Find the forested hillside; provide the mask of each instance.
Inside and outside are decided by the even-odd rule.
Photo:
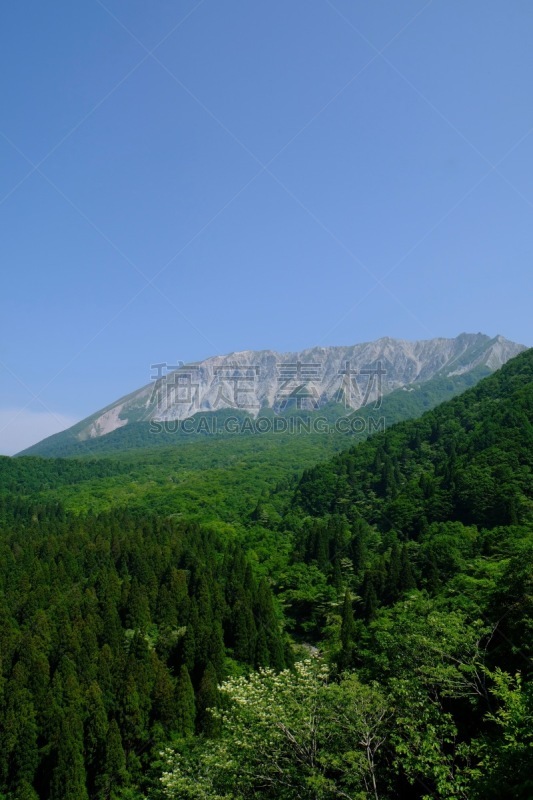
[[[533,634],[533,351],[527,351],[462,395],[412,421],[399,424],[318,465],[297,471],[329,453],[319,436],[301,439],[302,464],[286,438],[236,437],[232,450],[224,451],[226,439],[110,459],[0,459],[0,655],[0,795],[13,800],[158,800],[246,800],[259,797],[286,800],[465,798],[471,800],[533,797],[533,691],[530,683]]]
[[[247,679],[230,679],[221,686],[225,705],[213,716],[223,724],[218,739],[198,743],[192,754],[180,748],[168,752],[163,784],[167,798],[225,797],[328,798],[531,798],[533,794],[533,693],[531,683],[533,613],[533,351],[529,351],[465,394],[427,414],[418,421],[401,424],[304,473],[280,524],[268,519],[268,506],[257,511],[265,535],[292,542],[292,553],[274,568],[276,589],[293,636],[316,647],[311,660],[277,676],[267,671]]]
[[[296,494],[295,503],[312,514],[339,511],[345,505],[353,517],[364,503],[366,521],[380,521],[381,527],[398,527],[407,535],[422,530],[427,519],[458,519],[479,524],[509,523],[532,510],[527,498],[531,488],[530,458],[533,441],[531,418],[533,408],[531,355],[529,351],[466,393],[426,414],[419,421],[405,422],[322,465],[304,473]]]
[[[0,685],[0,791],[14,798],[50,798],[54,800],[83,800],[90,797],[140,796],[126,787],[143,788],[160,746],[171,737],[210,733],[213,724],[206,710],[216,702],[218,682],[226,675],[261,666],[284,667],[286,650],[267,583],[255,579],[241,549],[192,524],[122,512],[80,517],[65,513],[61,506],[35,506],[13,498],[0,504],[0,647],[2,671]]]
[[[93,511],[97,512],[120,508],[138,511],[151,510],[158,514],[178,513],[203,521],[223,521],[238,525],[244,521],[264,492],[271,492],[282,484],[293,488],[303,469],[329,457],[339,450],[346,437],[331,437],[325,434],[312,433],[299,435],[235,435],[226,439],[207,436],[189,437],[177,447],[165,447],[120,453],[104,458],[47,459],[38,457],[0,458],[0,494],[7,492],[44,503],[60,502],[68,510],[79,512]]]

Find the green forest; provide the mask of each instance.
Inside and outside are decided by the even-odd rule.
[[[132,442],[74,458],[0,458],[0,797],[9,800],[269,800],[532,799],[533,789],[533,350],[526,351],[464,392],[440,404],[440,388],[407,408],[390,396],[386,430],[354,443],[340,435],[202,437],[147,448],[142,427],[129,432]]]

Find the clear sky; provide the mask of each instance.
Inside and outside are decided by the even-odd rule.
[[[414,339],[481,331],[532,345],[533,205],[533,4],[528,0],[264,0],[53,0],[19,0],[3,4],[0,28],[0,253],[3,280],[0,315],[0,452],[14,452],[149,382],[151,363],[193,360],[242,349],[296,350],[315,345],[349,344],[385,336]]]

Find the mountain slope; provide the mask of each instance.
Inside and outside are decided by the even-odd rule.
[[[154,468],[154,452],[140,451],[114,459],[57,461],[28,458],[0,460],[0,481],[8,495],[0,497],[0,600],[3,692],[0,715],[5,746],[0,754],[0,794],[11,797],[52,797],[49,780],[66,782],[74,763],[81,797],[94,796],[118,774],[125,795],[177,797],[165,780],[173,774],[192,798],[208,784],[204,797],[232,797],[243,776],[255,778],[242,760],[248,753],[261,772],[246,797],[265,796],[263,764],[271,765],[271,735],[278,733],[284,683],[299,671],[248,673],[258,666],[278,670],[304,650],[320,668],[320,685],[298,686],[290,698],[303,713],[298,718],[288,704],[289,765],[293,791],[267,791],[267,797],[314,797],[320,785],[324,797],[367,796],[367,739],[377,730],[383,746],[371,753],[375,795],[390,800],[531,798],[531,663],[533,491],[533,353],[530,349],[464,393],[413,421],[399,424],[304,474],[294,494],[287,479],[275,494],[288,501],[284,509],[266,494],[250,515],[252,486],[265,478],[258,467],[257,437],[235,437],[240,445],[251,443],[226,485],[215,483],[217,465],[228,479],[228,442],[201,438],[215,465],[193,500],[194,507],[219,492],[212,510],[219,522],[200,527],[183,518],[173,494],[192,467],[185,447],[157,450],[164,463],[158,487],[149,471],[144,478],[163,492],[169,506],[143,495],[138,506],[98,515],[69,513],[58,500],[83,493],[88,484],[98,498],[107,480],[115,500],[124,480],[139,488],[128,466],[137,459],[140,473]],[[212,739],[208,709],[217,706],[219,681],[245,688],[265,680],[264,705],[251,695],[219,718],[224,726]],[[318,756],[310,773],[294,745],[294,720],[302,718],[305,737],[311,717]],[[246,715],[246,737],[258,729],[269,751],[258,761],[256,748],[244,748],[238,709]],[[288,438],[270,439],[269,463],[276,456],[286,479]],[[241,501],[223,517],[217,507],[231,491]],[[305,647],[288,647],[279,620]],[[163,770],[163,794],[150,782]],[[190,760],[190,783],[180,773]],[[177,464],[173,471],[165,458],[172,452]],[[50,708],[60,724],[50,725]],[[398,391],[411,399],[420,393]]]
[[[337,403],[349,412],[371,404],[379,407],[382,397],[405,387],[416,387],[435,378],[456,379],[475,372],[477,378],[496,369],[524,348],[499,336],[492,339],[484,334],[462,334],[454,339],[437,339],[413,342],[383,338],[375,342],[345,347],[314,348],[297,353],[280,354],[273,351],[248,351],[210,358],[195,364],[183,365],[80,422],[68,430],[48,438],[24,451],[25,455],[63,456],[100,451],[93,443],[116,433],[113,440],[103,450],[119,450],[132,439],[138,441],[133,446],[152,446],[161,440],[148,434],[150,421],[184,420],[198,413],[214,414],[230,410],[256,417],[268,410],[281,414],[297,410],[315,412]],[[138,425],[135,434],[127,427]],[[454,393],[438,397],[437,403]],[[398,418],[406,418],[410,413],[400,413]],[[79,443],[89,444],[83,450]]]
[[[222,687],[225,711],[219,740],[200,741],[192,756],[190,744],[167,751],[161,779],[166,799],[197,795],[199,783],[205,797],[228,797],[238,791],[244,797],[315,798],[317,786],[324,787],[321,797],[368,797],[448,800],[461,797],[476,800],[531,799],[532,747],[533,493],[533,352],[521,354],[472,389],[411,422],[401,423],[304,474],[282,520],[273,518],[267,501],[254,511],[255,541],[270,542],[270,577],[284,610],[287,628],[313,656],[298,674],[320,677],[304,685],[288,672],[227,681]],[[299,742],[309,742],[309,718],[312,722],[313,763],[302,761]],[[370,761],[373,778],[361,779],[360,765]],[[272,752],[283,753],[283,771],[276,760],[269,773]],[[293,546],[287,559],[280,558],[285,543]],[[289,731],[285,740],[274,739],[280,728]],[[242,748],[244,737],[254,745]],[[379,738],[380,748],[368,749]]]
[[[294,498],[294,504],[306,512],[319,515],[347,510],[359,515],[363,507],[366,520],[378,522],[384,527],[400,527],[404,535],[415,535],[428,520],[455,519],[482,525],[510,524],[525,515],[531,515],[533,496],[533,348],[513,359],[498,371],[458,397],[437,407],[417,420],[401,423],[303,474]]]
[[[298,430],[298,419],[318,427],[325,421],[331,426],[333,435],[323,437],[323,451],[317,453],[317,459],[350,445],[350,441],[360,441],[377,430],[381,430],[397,422],[415,417],[462,392],[490,373],[486,366],[481,365],[465,373],[448,377],[440,376],[396,390],[385,396],[377,409],[373,402],[351,413],[345,422],[340,418],[347,414],[342,404],[330,404],[317,411],[288,411],[280,415],[276,433],[272,432],[275,417],[271,410],[262,411],[255,419],[245,412],[239,411],[200,412],[192,417],[186,425],[180,426],[172,422],[165,425],[159,422],[132,422],[104,436],[77,441],[74,436],[68,437],[65,433],[45,440],[20,455],[36,455],[47,457],[99,457],[131,452],[141,449],[166,447],[178,443],[192,443],[207,436],[212,439],[225,438],[229,452],[236,433],[245,435],[260,434],[262,438],[273,436],[278,439],[285,423],[293,441],[310,434],[304,424]],[[335,431],[335,421],[339,421],[337,431]]]

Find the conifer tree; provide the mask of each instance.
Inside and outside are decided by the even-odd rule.
[[[199,688],[197,696],[197,714],[196,723],[197,731],[211,737],[216,735],[218,728],[218,724],[208,709],[216,707],[218,700],[218,688],[216,672],[212,664],[208,663],[205,669]]]
[[[218,681],[222,680],[225,660],[226,655],[224,643],[223,630],[220,621],[216,620],[213,622],[207,644],[207,661],[211,663],[215,669]]]
[[[354,572],[356,574],[360,572],[364,566],[365,560],[365,551],[362,531],[359,526],[355,531],[349,546],[349,554],[352,561]]]
[[[392,547],[387,572],[385,591],[385,598],[388,603],[393,603],[398,598],[399,592],[399,587],[401,568],[401,561],[400,550],[397,543],[395,542]]]
[[[101,689],[95,681],[87,688],[86,697],[87,717],[85,721],[85,762],[90,773],[88,785],[92,790],[92,776],[101,771],[105,750],[105,744],[108,731],[108,719]]]
[[[235,604],[232,615],[232,630],[233,634],[232,638],[234,647],[234,655],[237,660],[247,663],[253,663],[255,651],[257,631],[252,611],[250,598],[242,592],[240,597]]]
[[[415,588],[416,587],[416,583],[410,562],[407,545],[404,544],[401,551],[400,562],[400,568],[398,582],[398,590],[400,594]]]
[[[178,624],[175,601],[169,589],[163,584],[159,590],[157,602],[157,622],[159,626],[172,629],[176,628]]]
[[[188,669],[184,663],[180,669],[176,687],[176,723],[177,729],[184,738],[193,735],[195,728],[196,706],[194,691]]]
[[[178,625],[183,625],[185,624],[189,614],[190,601],[187,583],[187,574],[185,570],[172,570],[171,575],[170,587],[175,605]]]
[[[270,666],[270,656],[264,627],[260,627],[256,639],[256,643],[254,665],[257,669]]]
[[[363,606],[362,608],[363,612],[363,617],[367,622],[374,618],[377,612],[378,604],[378,599],[371,573],[367,571],[364,579],[362,592]]]
[[[126,767],[126,758],[123,747],[120,731],[116,720],[112,719],[109,725],[106,741],[104,766],[103,773],[99,781],[99,789],[98,796],[99,800],[108,800],[115,795],[115,790],[127,783],[128,777]]]
[[[4,719],[3,730],[0,734],[0,741],[6,761],[5,767],[6,777],[15,788],[20,781],[25,781],[28,785],[32,783],[39,760],[38,747],[38,730],[35,710],[30,691],[18,682],[23,677],[17,675],[17,669],[13,679],[6,685],[6,708],[2,710]]]
[[[50,800],[88,800],[88,794],[86,786],[86,775],[83,750],[83,732],[81,719],[75,712],[68,710],[64,718],[61,727],[61,735],[58,748],[57,764],[53,773],[50,794]]]
[[[167,666],[158,658],[154,654],[152,661],[154,676],[152,695],[152,705],[151,714],[152,720],[160,723],[167,731],[173,726],[175,715],[175,685]]]
[[[258,666],[271,666],[278,671],[285,666],[283,645],[271,589],[266,579],[262,578],[258,585],[254,607],[254,614],[258,636],[256,647],[255,661]],[[267,652],[263,650],[266,643]],[[259,644],[259,637],[263,640]]]
[[[190,604],[189,616],[187,622],[185,634],[180,643],[180,661],[186,665],[188,670],[192,674],[195,668],[198,658],[198,636],[199,618],[197,604],[193,598]]]

